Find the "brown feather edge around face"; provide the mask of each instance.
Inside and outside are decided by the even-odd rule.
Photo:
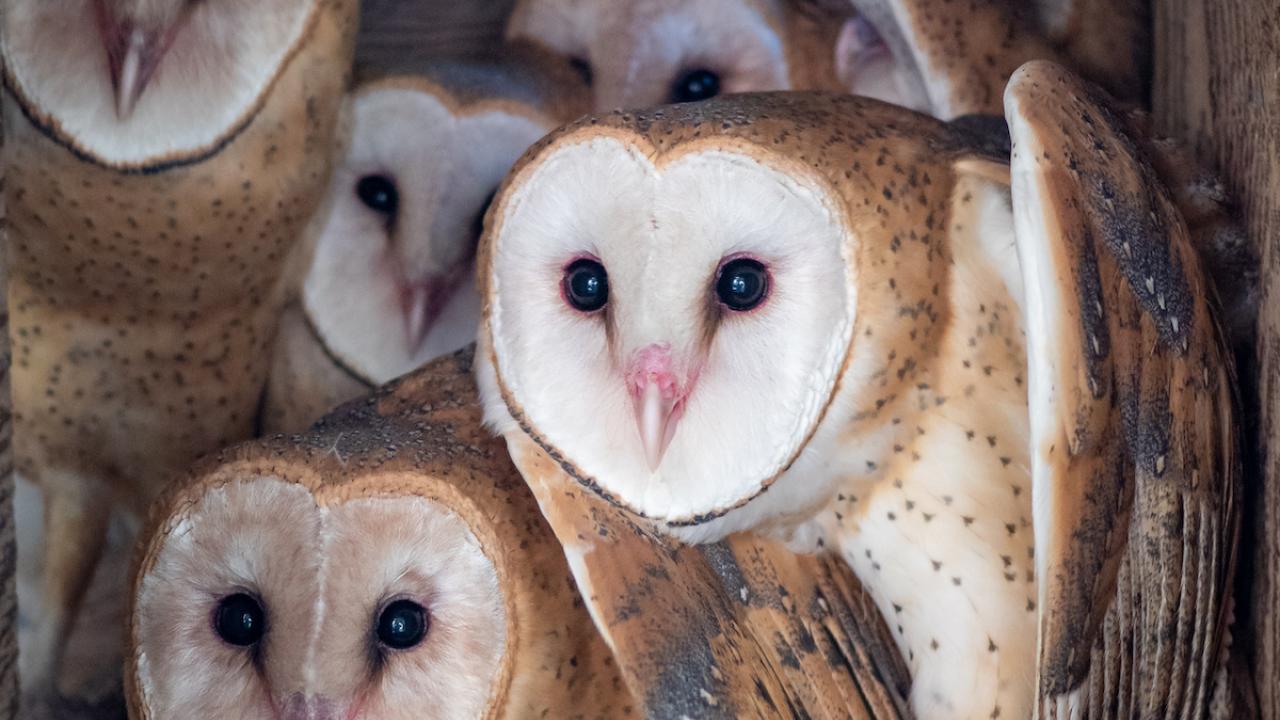
[[[432,419],[430,413],[460,409],[475,415],[474,426],[480,432],[478,404],[451,397],[453,388],[443,387],[444,393],[434,393],[441,373],[470,378],[470,350],[446,357],[366,398],[341,406],[305,434],[271,437],[234,446],[199,460],[184,480],[171,486],[152,507],[134,554],[131,571],[127,631],[129,653],[125,660],[125,691],[130,717],[142,720],[151,717],[137,681],[136,603],[145,578],[154,566],[166,538],[206,493],[243,479],[268,477],[307,488],[320,508],[368,498],[420,498],[440,505],[463,521],[476,537],[486,558],[493,564],[500,586],[516,589],[505,594],[506,642],[499,670],[495,676],[486,716],[498,716],[512,689],[513,671],[522,641],[519,594],[531,591],[516,568],[521,560],[513,550],[527,534],[517,527],[496,527],[492,514],[485,511],[483,493],[490,487],[501,492],[493,469],[509,463],[496,438],[491,449],[467,448],[464,441],[454,437],[454,447],[440,459],[422,459],[426,448],[411,448],[411,442],[395,451],[387,449],[397,434],[409,431],[393,427],[419,421],[451,436],[455,429],[449,419]],[[344,459],[343,437],[356,442]],[[456,450],[477,450],[459,463]],[[436,407],[430,403],[431,395],[444,396]],[[519,482],[519,475],[510,467],[513,484]],[[368,422],[371,407],[379,420]],[[340,428],[361,428],[349,433]]]
[[[9,63],[2,63],[4,89],[11,95],[29,123],[43,135],[82,161],[128,174],[155,174],[189,165],[197,164],[219,153],[238,138],[253,122],[266,103],[280,78],[286,74],[294,61],[307,45],[326,11],[326,5],[339,6],[345,5],[348,13],[354,14],[356,3],[345,0],[317,0],[311,9],[295,42],[282,57],[277,71],[264,86],[258,96],[247,105],[243,114],[220,135],[205,145],[188,151],[161,155],[144,161],[119,163],[104,162],[77,140],[66,133],[57,119],[37,109],[14,76]]]
[[[639,151],[658,168],[690,152],[721,149],[747,156],[787,174],[806,176],[842,204],[832,215],[845,225],[846,240],[856,244],[856,230],[848,225],[848,201],[833,172],[771,149],[761,138],[753,138],[742,129],[764,120],[799,136],[809,132],[793,119],[815,109],[836,114],[845,109],[851,110],[850,120],[865,112],[896,136],[910,130],[921,130],[927,147],[951,156],[968,155],[1007,164],[1007,156],[1000,155],[1008,140],[992,133],[994,126],[978,120],[953,126],[887,103],[835,93],[805,91],[772,93],[747,93],[721,97],[703,103],[667,106],[641,111],[619,111],[585,117],[544,137],[523,155],[501,184],[489,211],[477,252],[478,289],[482,299],[482,320],[477,351],[484,354],[494,369],[497,386],[507,409],[522,431],[575,481],[614,506],[642,518],[651,519],[608,491],[555,448],[531,423],[503,376],[496,355],[491,319],[493,308],[492,272],[496,239],[501,234],[512,188],[527,181],[551,147],[609,137]],[[851,341],[829,395],[791,456],[774,474],[761,482],[759,490],[727,507],[688,517],[661,521],[669,527],[687,527],[708,523],[740,508],[763,494],[791,467],[827,415],[854,353]]]

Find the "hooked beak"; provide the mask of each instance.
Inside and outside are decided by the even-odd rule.
[[[177,21],[166,28],[157,29],[140,27],[133,20],[117,17],[105,0],[97,0],[96,5],[100,31],[105,48],[115,96],[115,106],[118,119],[125,120],[129,118],[160,63],[173,41],[181,22]]]
[[[674,433],[676,422],[673,416],[676,403],[673,398],[666,397],[658,382],[652,379],[646,383],[636,406],[637,420],[648,466],[652,472],[658,468]]]
[[[638,428],[649,470],[654,471],[658,468],[673,437],[683,410],[683,400],[688,388],[682,391],[673,369],[669,346],[665,344],[655,344],[644,348],[637,352],[632,361],[628,379]]]
[[[401,283],[400,298],[405,324],[406,340],[412,354],[418,352],[437,321],[448,304],[452,295],[466,277],[461,269],[449,271],[442,275],[433,275],[415,282],[406,281]]]

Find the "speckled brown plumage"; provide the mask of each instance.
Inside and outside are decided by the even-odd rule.
[[[101,165],[55,140],[56,132],[31,123],[34,115],[11,90],[5,96],[7,199],[10,225],[10,332],[14,348],[15,452],[18,471],[44,488],[49,538],[46,591],[51,613],[69,623],[93,566],[112,503],[141,513],[162,486],[198,455],[252,434],[267,367],[267,354],[282,302],[281,274],[315,208],[328,175],[341,95],[347,77],[357,17],[353,0],[326,0],[312,21],[307,35],[247,124],[217,147],[175,164],[161,157],[153,166],[122,170]]]

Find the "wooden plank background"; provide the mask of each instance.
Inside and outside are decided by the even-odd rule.
[[[501,41],[502,28],[515,0],[364,0],[358,54],[360,60],[380,64],[387,61],[440,56],[463,57],[481,54]]]

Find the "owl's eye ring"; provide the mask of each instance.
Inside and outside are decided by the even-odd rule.
[[[225,642],[236,647],[249,647],[258,644],[266,633],[266,612],[259,600],[247,592],[235,592],[220,599],[213,613],[212,623],[214,631]]]
[[[420,644],[427,635],[431,624],[429,614],[425,607],[414,600],[404,598],[391,601],[381,609],[376,619],[374,631],[376,639],[380,645],[392,650],[407,650]]]
[[[605,307],[609,298],[609,288],[607,271],[599,260],[591,257],[582,257],[573,261],[564,269],[562,281],[562,295],[566,303],[574,309],[584,313],[593,313]]]
[[[725,259],[717,272],[714,287],[717,298],[722,305],[734,312],[747,312],[756,308],[763,304],[770,294],[772,282],[771,274],[765,264],[749,256],[739,255]]]
[[[355,189],[356,195],[365,206],[374,211],[385,216],[390,221],[398,214],[399,194],[397,186],[393,178],[385,174],[376,173],[363,176],[357,181]]]
[[[672,101],[678,103],[696,102],[710,99],[720,94],[722,82],[719,74],[708,69],[702,68],[694,68],[686,71],[678,78],[672,87],[671,96]]]

